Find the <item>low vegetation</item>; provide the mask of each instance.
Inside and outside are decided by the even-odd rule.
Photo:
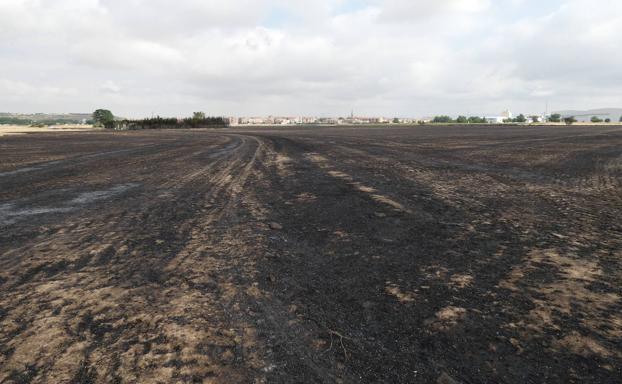
[[[119,120],[115,118],[111,111],[103,109],[98,109],[93,114],[93,119],[97,125],[107,128],[134,130],[149,129],[164,129],[187,128],[223,128],[229,125],[228,120],[221,117],[209,117],[203,112],[194,112],[192,117],[184,118],[168,118],[159,116],[150,118],[132,120],[128,119]]]
[[[454,119],[447,115],[440,115],[434,117],[430,123],[443,124],[487,124],[488,122],[484,117],[467,117],[462,115]],[[531,122],[536,123],[543,121],[541,117],[536,115],[530,116],[528,117],[523,114],[520,114],[513,118],[508,118],[504,120],[504,123],[517,123],[522,124]],[[562,114],[555,113],[547,117],[545,121],[551,123],[560,123],[562,122],[568,125],[571,125],[579,121],[573,116],[562,117]],[[597,116],[594,116],[589,120],[593,123],[610,123],[612,122],[611,118],[607,118],[603,119]],[[622,117],[620,117],[619,122],[622,122]]]
[[[119,128],[132,130],[139,129],[161,129],[165,128],[169,129],[182,128],[223,128],[228,126],[229,122],[225,119],[221,117],[207,117],[203,114],[198,115],[195,113],[194,117],[181,119],[175,118],[165,118],[157,116],[158,117],[135,120],[124,120],[119,123]]]

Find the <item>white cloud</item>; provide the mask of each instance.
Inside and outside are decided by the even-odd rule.
[[[100,90],[105,93],[110,93],[117,94],[121,92],[121,88],[119,85],[112,81],[108,80],[109,81],[105,81],[100,87]]]
[[[622,84],[619,38],[622,34],[622,3],[605,0],[596,7],[588,0],[557,0],[542,13],[536,0],[492,2],[488,0],[373,0],[353,2],[342,0],[299,1],[273,0],[238,0],[225,2],[213,0],[60,0],[54,1],[0,0],[0,105],[19,111],[70,111],[106,106],[123,115],[134,116],[156,113],[181,115],[201,108],[213,114],[343,114],[355,107],[361,114],[414,115],[441,113],[492,113],[507,107],[528,113],[539,111],[547,99],[564,107],[622,106],[619,91]],[[264,23],[274,13],[281,19],[274,25]]]
[[[450,17],[456,14],[464,15],[481,12],[487,10],[491,4],[491,0],[419,0],[415,1],[411,0],[386,0],[382,6],[383,11],[381,15],[382,18],[386,17],[390,20],[418,20],[426,18],[443,18]]]

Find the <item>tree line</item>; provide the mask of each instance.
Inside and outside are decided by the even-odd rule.
[[[454,119],[449,116],[445,115],[437,116],[431,121],[434,123],[446,123],[469,124],[487,124],[488,120],[483,117],[471,116],[473,117],[459,116],[455,119]],[[514,118],[508,118],[503,121],[506,123],[525,123],[529,121],[530,118],[533,121],[538,121],[539,116],[530,116],[529,119],[523,114],[520,114]],[[554,122],[556,118],[558,123],[562,116],[553,114],[555,115],[551,115],[549,121]]]
[[[469,117],[464,116],[460,116],[454,120],[454,119],[449,116],[445,115],[437,116],[431,121],[434,123],[448,123],[471,124],[486,124],[487,120],[482,117],[473,116]]]
[[[485,118],[460,116],[455,119],[447,115],[435,116],[431,123],[441,123],[446,124],[450,123],[467,124],[485,124],[489,122]],[[571,125],[577,122],[576,118],[573,116],[562,117],[562,115],[556,113],[551,115],[546,118],[546,122],[559,123],[563,122],[568,125]],[[505,123],[526,123],[530,120],[535,122],[539,120],[541,116],[530,116],[529,120],[524,114],[520,114],[514,118],[509,118],[504,120]],[[597,123],[611,123],[611,118],[602,119],[597,116],[593,116],[590,122]],[[620,117],[619,122],[622,122],[622,117]]]
[[[591,118],[591,122],[594,123],[610,123],[611,121],[611,119],[609,118],[602,119],[597,116],[592,116]],[[619,122],[622,122],[622,117],[621,115]]]
[[[551,115],[547,118],[547,122],[559,123],[563,122],[567,125],[571,125],[577,122],[576,118],[573,116],[562,117],[561,114],[556,113]]]
[[[229,126],[229,120],[221,117],[207,117],[204,112],[194,112],[192,117],[182,118],[183,119],[162,117],[158,116],[150,118],[138,119],[125,119],[119,120],[115,118],[111,111],[102,109],[98,109],[93,114],[93,119],[96,125],[111,129],[126,129],[130,130],[147,129],[170,129],[193,128],[224,128]]]

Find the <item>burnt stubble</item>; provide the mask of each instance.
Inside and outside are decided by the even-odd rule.
[[[621,127],[396,126],[388,127],[321,127],[38,134],[0,137],[0,383],[81,382],[85,383],[228,382],[313,382],[614,383],[622,376],[622,131]]]

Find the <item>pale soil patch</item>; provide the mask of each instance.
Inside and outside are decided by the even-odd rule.
[[[399,302],[403,303],[414,302],[416,298],[416,295],[412,293],[402,291],[400,287],[393,283],[387,281],[387,285],[385,288],[385,292],[390,295],[395,297]]]
[[[544,280],[541,284],[528,288],[528,292],[533,296],[532,302],[536,306],[529,313],[524,325],[527,333],[547,328],[562,330],[564,325],[559,322],[557,314],[571,316],[579,310],[584,314],[578,321],[587,329],[591,330],[607,339],[618,339],[622,334],[622,330],[616,315],[607,315],[615,312],[615,308],[620,302],[620,296],[614,292],[600,292],[589,288],[590,284],[600,281],[603,273],[597,262],[580,258],[575,255],[564,255],[552,249],[541,251],[537,250],[530,253],[524,265],[517,266],[499,286],[515,291],[525,290],[519,283],[526,279],[530,273],[539,271],[546,267],[554,268],[558,277],[549,281]],[[588,351],[599,353],[603,356],[611,356],[610,352],[593,340],[578,334],[574,333],[566,336],[557,342],[556,346],[562,346],[582,355]]]
[[[100,128],[95,128],[89,125],[61,125],[42,127],[19,126],[15,125],[0,125],[0,136],[15,135],[30,133],[38,133],[61,132],[73,132],[100,131]]]

